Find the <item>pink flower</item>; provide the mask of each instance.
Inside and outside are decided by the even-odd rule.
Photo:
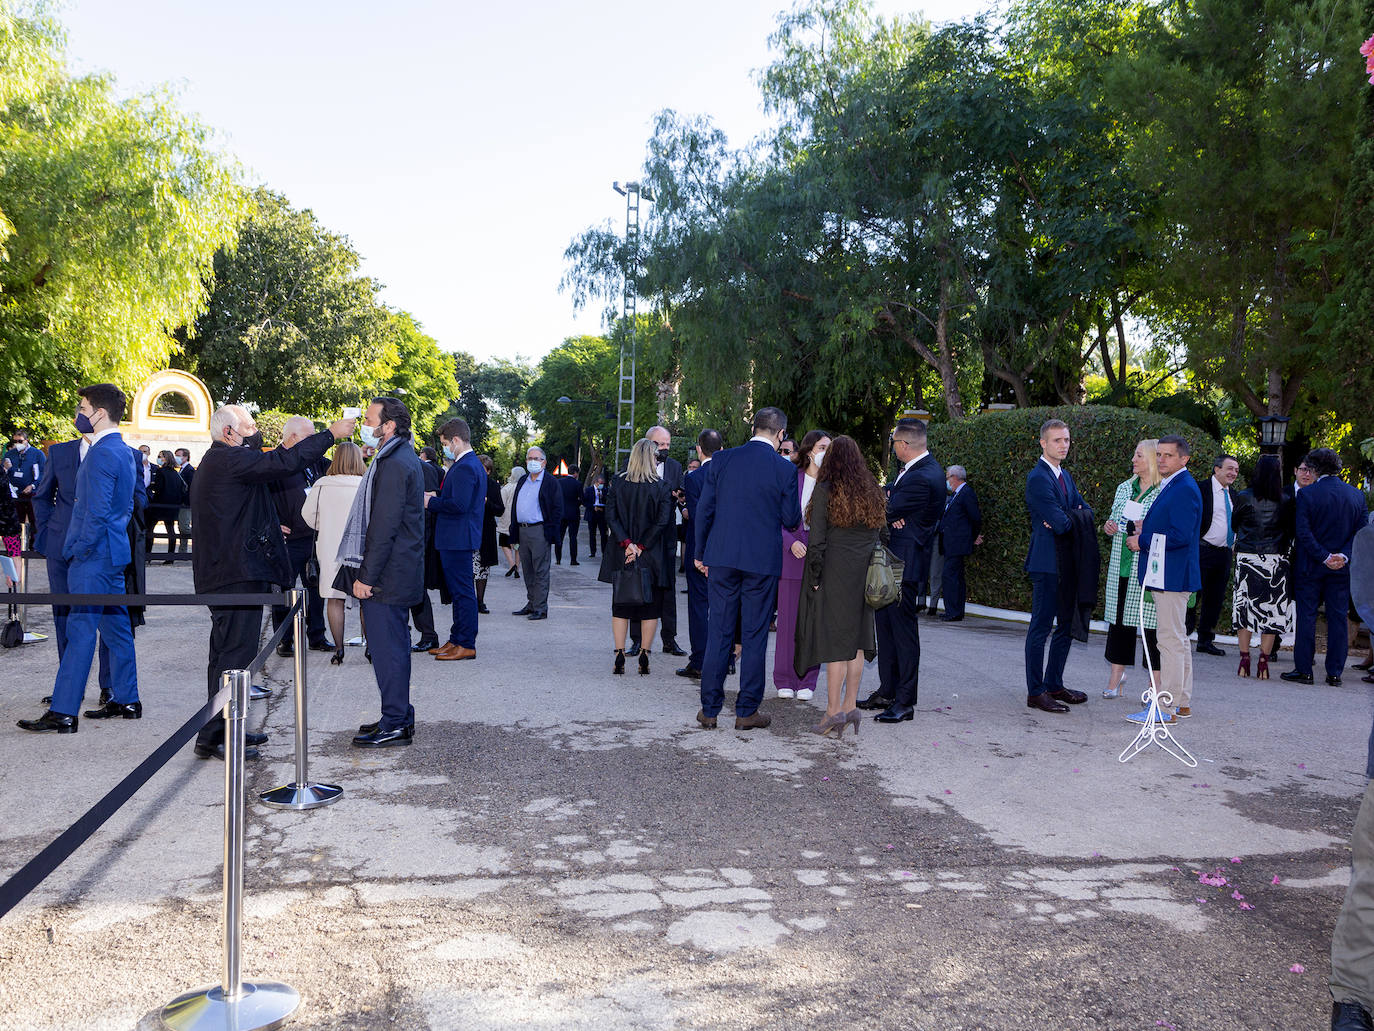
[[[1220,887],[1228,886],[1227,880],[1219,874],[1219,871],[1215,871],[1209,874],[1199,874],[1198,879],[1199,883],[1211,886]]]
[[[1295,963],[1289,968],[1291,973],[1300,974],[1305,973],[1305,967],[1301,964]]]
[[[1246,897],[1237,890],[1232,890],[1231,897],[1236,900],[1242,900]]]
[[[1363,56],[1369,57],[1374,56],[1374,37],[1372,37],[1363,43],[1359,49],[1359,53]]]
[[[1238,857],[1232,857],[1229,861],[1233,864],[1240,864],[1242,861],[1242,859]]]
[[[1275,875],[1272,877],[1271,884],[1274,885],[1280,885],[1280,880],[1279,876]]]
[[[1238,907],[1243,910],[1253,910],[1255,907],[1247,902],[1241,902]]]

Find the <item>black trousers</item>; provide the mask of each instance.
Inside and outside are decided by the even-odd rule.
[[[677,603],[678,591],[676,587],[676,578],[672,576],[670,584],[662,591],[661,604],[658,614],[659,624],[658,637],[662,647],[677,647],[677,632],[678,628],[677,611]],[[632,642],[637,646],[642,645],[639,622],[631,622],[630,634]]]
[[[564,538],[567,537],[571,562],[578,562],[578,529],[580,525],[580,519],[576,520],[564,520],[560,525],[559,532],[554,544],[555,561],[561,563],[562,559]]]
[[[1215,628],[1220,615],[1225,591],[1231,575],[1232,553],[1231,549],[1201,542],[1199,552],[1202,585],[1195,610],[1197,638],[1200,645],[1211,642],[1215,635]]]
[[[598,553],[598,539],[600,548],[604,553],[608,542],[608,529],[603,512],[588,510],[586,521],[589,531],[589,552],[592,557]]]
[[[306,587],[306,618],[308,643],[314,645],[322,644],[327,641],[323,602],[316,587]],[[303,582],[304,569],[313,551],[314,542],[313,538],[287,541],[287,550],[292,566],[292,586]],[[287,606],[272,606],[272,624],[274,632],[286,618]],[[293,628],[288,628],[282,640],[286,644],[292,644],[294,639]]]
[[[410,608],[410,618],[416,630],[421,636],[421,642],[438,642],[431,600],[427,590],[421,602]]]
[[[904,706],[916,706],[917,697],[920,651],[918,619],[916,605],[924,599],[917,582],[903,580],[900,601],[877,610],[875,616],[881,696],[893,699],[896,704]]]
[[[247,606],[210,606],[211,627],[207,663],[207,701],[219,691],[221,673],[227,670],[246,668],[258,652],[262,625],[263,605]],[[221,711],[199,731],[198,742],[212,747],[225,741],[225,722]],[[267,582],[242,582],[223,586],[213,593],[259,593],[271,590]]]

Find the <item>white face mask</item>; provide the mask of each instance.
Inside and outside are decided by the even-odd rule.
[[[381,439],[378,428],[363,425],[359,427],[360,436],[364,446],[376,448],[381,444]]]
[[[826,452],[823,450],[819,451],[814,451],[812,455],[812,460],[817,467],[821,466],[824,460]]]
[[[543,471],[543,464],[538,460],[531,459],[527,461],[526,467],[529,474],[532,475],[537,475]]]

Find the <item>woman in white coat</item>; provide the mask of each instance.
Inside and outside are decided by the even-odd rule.
[[[319,595],[327,601],[327,618],[336,649],[330,661],[333,665],[342,665],[344,653],[345,602],[348,596],[332,586],[340,566],[336,557],[356,493],[366,470],[361,449],[351,441],[343,441],[335,447],[333,460],[325,476],[316,480],[308,492],[302,507],[302,519],[316,531],[316,548],[320,570]]]

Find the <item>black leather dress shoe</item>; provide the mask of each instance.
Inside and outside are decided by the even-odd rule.
[[[366,748],[378,748],[407,746],[411,744],[413,739],[413,731],[405,726],[394,730],[383,730],[379,728],[369,733],[356,735],[351,741],[355,747]]]
[[[884,696],[877,692],[875,692],[866,698],[856,701],[857,708],[865,710],[884,710],[895,704],[895,698]]]
[[[687,655],[687,652],[680,648],[676,643],[663,646],[662,651],[665,654],[680,657]]]
[[[294,656],[294,650],[292,645],[282,640],[278,645],[276,649],[276,654],[281,657],[285,658]]]
[[[941,622],[957,622],[961,621],[965,618],[962,614],[958,615],[951,615],[947,613],[939,618]]]
[[[913,607],[913,612],[918,615],[927,611],[927,606],[923,602],[919,602]]]
[[[358,734],[363,735],[373,734],[378,731],[380,726],[379,721],[360,725]],[[409,723],[403,729],[406,734],[413,738],[414,734],[414,723]]]
[[[528,604],[520,609],[513,611],[511,615],[520,616],[528,616],[533,611]]]
[[[1333,1003],[1331,1015],[1331,1031],[1374,1031],[1374,1022],[1371,1018],[1371,1014],[1360,1005],[1354,1002],[1345,1001]]]
[[[575,559],[570,561],[570,566],[578,566],[581,564],[576,560]]]
[[[216,758],[224,761],[226,759],[224,742],[210,745],[197,741],[194,746],[194,753],[196,757],[203,759]],[[244,752],[245,760],[255,760],[261,757],[257,747],[246,746]]]
[[[16,722],[20,728],[29,731],[41,733],[54,732],[60,734],[73,734],[78,732],[79,721],[76,716],[55,713],[49,709],[44,715],[35,720],[20,720]]]
[[[727,675],[735,675],[737,671],[737,665],[736,656],[732,653],[729,659],[727,669]]]
[[[420,642],[412,646],[411,651],[416,653],[425,652],[438,647],[440,642],[436,639],[430,639],[426,638],[421,640]]]
[[[261,732],[251,732],[245,732],[245,742],[247,746],[258,746],[266,743],[269,738],[268,734]]]
[[[1087,702],[1087,694],[1073,689],[1061,688],[1048,691],[1048,695],[1058,701],[1069,704],[1081,704]]]
[[[1361,678],[1363,682],[1368,683],[1374,684],[1374,674],[1368,674]]]
[[[479,614],[490,614],[491,610],[483,603],[479,603],[477,610]]]
[[[325,652],[330,652],[335,650],[333,643],[326,640],[309,643],[308,647],[310,651]]]
[[[1051,697],[1047,692],[1038,695],[1028,696],[1027,703],[1028,708],[1037,709],[1049,713],[1065,713],[1069,711],[1068,706]]]
[[[1221,657],[1225,656],[1227,652],[1210,642],[1199,642],[1196,648],[1197,653]]]
[[[874,721],[880,723],[897,723],[905,721],[914,720],[915,707],[894,703],[874,717]]]
[[[1313,684],[1314,680],[1312,674],[1308,673],[1302,673],[1296,670],[1292,670],[1280,674],[1280,679],[1288,682],[1309,685]]]
[[[526,618],[531,621],[540,620],[544,620],[548,618],[547,610],[539,610],[531,613]]]
[[[641,649],[640,645],[632,642],[625,650],[625,654],[627,658],[633,658],[637,656]]]
[[[701,676],[701,671],[690,664],[674,671],[676,675],[687,679],[700,680]]]
[[[90,710],[85,710],[83,714],[85,718],[98,720],[103,719],[119,718],[133,720],[142,718],[142,706],[140,701],[126,704],[111,701],[99,708]]]
[[[1326,686],[1341,686],[1342,682],[1341,676],[1329,675],[1325,679]]]

